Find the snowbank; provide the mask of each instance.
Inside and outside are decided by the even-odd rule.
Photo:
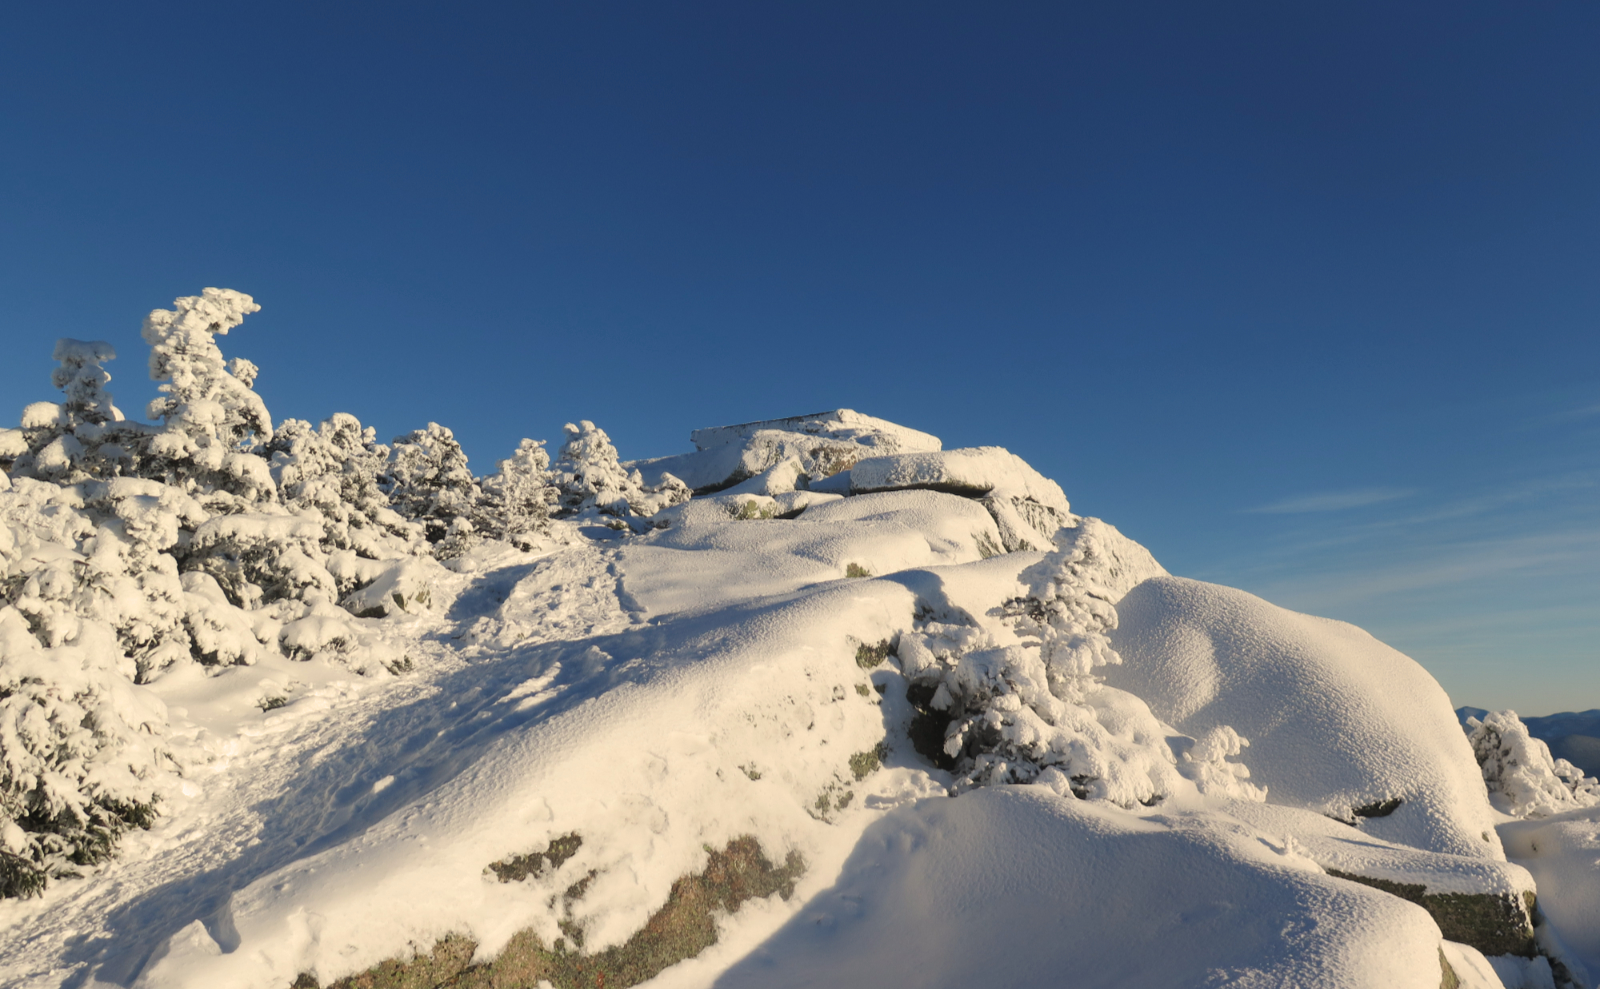
[[[1589,807],[1541,819],[1503,823],[1499,830],[1509,856],[1529,871],[1538,884],[1539,907],[1567,948],[1576,953],[1591,973],[1600,973],[1600,808]]]
[[[1499,859],[1502,855],[1479,768],[1442,689],[1418,664],[1352,625],[1290,612],[1242,591],[1175,577],[1158,577],[1136,586],[1117,604],[1120,624],[1111,639],[1125,662],[1105,669],[1106,682],[1141,696],[1161,719],[1192,736],[1228,724],[1250,741],[1242,760],[1273,802],[1306,808],[1358,826],[1364,833],[1431,851]]]
[[[1193,821],[1143,820],[1034,787],[1005,787],[921,802],[894,812],[865,833],[838,881],[770,939],[716,982],[717,989],[884,985],[920,989],[988,985],[1012,987],[1189,987],[1201,985],[1436,988],[1441,984],[1440,935],[1424,910],[1385,893],[1329,878],[1304,860]]]

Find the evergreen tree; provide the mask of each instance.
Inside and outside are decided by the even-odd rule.
[[[435,546],[436,556],[453,527],[459,538],[463,533],[463,526],[455,524],[458,518],[470,526],[470,518],[482,495],[479,485],[468,466],[467,457],[449,429],[431,421],[426,428],[395,438],[382,484],[395,510],[405,518],[422,524],[426,540]],[[453,541],[446,545],[446,553],[457,547]]]
[[[248,361],[225,362],[214,338],[242,324],[244,316],[261,309],[248,295],[231,290],[207,288],[199,295],[176,299],[173,310],[153,310],[144,322],[142,337],[151,346],[150,373],[164,395],[150,402],[147,415],[163,424],[149,442],[149,462],[140,469],[144,476],[166,478],[212,500],[226,502],[225,494],[248,503],[272,498],[275,490],[266,461],[255,450],[273,437],[266,405],[251,389],[258,369]]]

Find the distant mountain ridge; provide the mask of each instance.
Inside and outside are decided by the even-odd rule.
[[[1567,760],[1591,776],[1600,775],[1600,708],[1581,712],[1564,712],[1541,717],[1521,717],[1532,736],[1546,742],[1553,756]],[[1455,711],[1464,728],[1467,717],[1482,718],[1488,711],[1464,705]]]

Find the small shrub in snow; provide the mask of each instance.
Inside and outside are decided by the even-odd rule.
[[[925,750],[942,727],[942,745],[933,757],[956,773],[958,790],[1000,783],[1038,782],[1083,798],[1108,800],[1126,807],[1159,802],[1174,791],[1180,778],[1190,779],[1203,791],[1261,800],[1265,792],[1247,782],[1247,768],[1227,760],[1248,743],[1228,728],[1213,732],[1179,758],[1167,742],[1168,731],[1136,696],[1102,686],[1093,674],[1098,667],[1120,661],[1106,633],[1116,627],[1117,614],[1103,580],[1108,576],[1094,520],[1083,520],[1081,530],[1062,530],[1055,551],[1022,575],[1031,583],[1029,594],[1007,604],[1017,642],[999,642],[993,633],[974,626],[927,621],[900,637],[898,655],[920,717],[912,726],[913,741]]]
[[[1538,818],[1600,803],[1600,781],[1584,777],[1583,772],[1566,760],[1553,758],[1546,743],[1531,736],[1515,711],[1488,712],[1483,719],[1468,718],[1466,728],[1491,798],[1503,810],[1520,818]]]

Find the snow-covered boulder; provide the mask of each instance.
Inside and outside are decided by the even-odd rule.
[[[855,464],[850,470],[850,490],[853,494],[912,489],[934,490],[979,499],[995,518],[1006,550],[1049,550],[1056,530],[1071,523],[1070,505],[1060,486],[1037,472],[1019,457],[997,446],[943,451],[928,451],[867,458]]]
[[[692,453],[632,462],[626,466],[639,470],[647,482],[656,485],[665,474],[675,475],[697,493],[710,493],[728,488],[789,460],[796,460],[808,482],[836,475],[863,458],[883,454],[936,451],[942,446],[937,437],[846,409],[809,415],[699,429],[690,434],[697,450]]]
[[[1267,787],[1272,802],[1311,809],[1385,839],[1432,851],[1499,859],[1502,855],[1479,768],[1442,687],[1417,663],[1350,624],[1294,613],[1239,590],[1176,577],[1157,577],[1135,587],[1116,605],[1120,621],[1111,638],[1123,664],[1104,668],[1107,682],[1142,697],[1162,720],[1195,737],[1215,727],[1232,726],[1251,743],[1241,759],[1251,769],[1253,782]]]

